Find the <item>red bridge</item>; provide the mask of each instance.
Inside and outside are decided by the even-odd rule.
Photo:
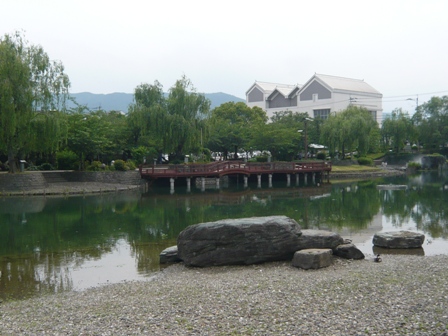
[[[248,176],[254,174],[258,175],[265,174],[274,174],[278,173],[289,174],[307,174],[318,173],[323,176],[326,174],[328,179],[331,168],[331,162],[319,161],[287,162],[272,162],[262,163],[235,161],[222,161],[204,164],[152,165],[146,165],[140,166],[140,173],[142,178],[148,179],[184,177],[188,178],[197,177],[220,177],[226,175],[242,174]]]

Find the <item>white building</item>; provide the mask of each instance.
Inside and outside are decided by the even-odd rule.
[[[380,124],[382,120],[382,94],[362,80],[340,77],[318,74],[316,74],[303,85],[290,85],[261,82],[256,81],[249,89],[246,93],[246,104],[251,107],[257,106],[266,111],[269,118],[273,116],[274,112],[280,111],[307,112],[309,116],[313,118],[318,117],[325,119],[332,113],[336,113],[345,109],[350,105],[363,107],[370,111],[375,120]]]

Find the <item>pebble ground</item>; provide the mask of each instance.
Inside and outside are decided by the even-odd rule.
[[[352,261],[335,258],[333,266],[317,270],[303,270],[292,267],[289,262],[278,262],[247,266],[233,266],[202,268],[188,268],[180,264],[170,266],[146,281],[109,285],[78,292],[56,294],[19,301],[0,302],[0,335],[248,335],[448,335],[448,256],[428,256],[383,255],[381,264],[373,262],[373,256],[369,256],[364,260]]]

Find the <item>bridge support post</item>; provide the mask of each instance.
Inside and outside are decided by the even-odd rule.
[[[296,180],[296,186],[299,186],[299,174],[295,174]]]
[[[258,188],[261,188],[261,174],[259,174],[258,176],[257,174]]]
[[[290,174],[286,174],[287,180],[287,185],[289,188],[291,181],[291,175]]]
[[[243,178],[244,180],[244,188],[247,188],[248,186],[248,178],[245,174]]]
[[[307,180],[308,176],[306,172],[304,175],[304,184],[307,184]]]
[[[201,191],[205,191],[205,177],[201,177]]]
[[[174,178],[170,178],[170,192],[171,190],[173,194],[174,191],[174,180],[175,182]]]
[[[316,175],[316,173],[312,173],[312,182],[315,183]]]
[[[189,178],[186,178],[187,186],[187,192],[191,192],[191,178],[187,177]]]
[[[219,189],[220,187],[220,179],[218,176],[216,179],[216,188]]]
[[[268,174],[269,180],[269,188],[272,188],[272,174]]]

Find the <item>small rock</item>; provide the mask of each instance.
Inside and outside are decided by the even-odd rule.
[[[178,250],[177,245],[175,245],[167,248],[161,252],[159,256],[159,260],[160,264],[171,263],[181,262],[182,261],[179,257],[178,254]]]
[[[317,269],[330,266],[333,262],[332,249],[305,249],[303,250],[297,251],[294,255],[292,262],[292,266],[305,269]]]
[[[342,244],[337,246],[333,251],[334,255],[347,259],[363,259],[366,257],[365,256],[355,245],[350,243],[345,243],[347,244]]]

